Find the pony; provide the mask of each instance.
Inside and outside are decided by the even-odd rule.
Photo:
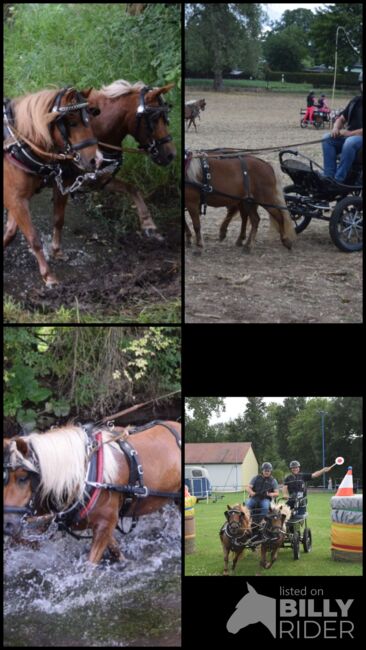
[[[114,176],[122,164],[122,154],[121,143],[127,135],[132,135],[138,142],[140,151],[148,154],[153,162],[160,166],[168,166],[176,156],[176,149],[168,132],[168,113],[171,107],[162,98],[175,84],[168,84],[161,87],[151,88],[140,81],[132,84],[125,80],[118,80],[98,90],[88,89],[90,100],[98,109],[99,113],[91,117],[91,126],[103,156],[103,163],[92,179],[88,179],[86,183],[81,187],[82,191],[93,191],[104,188],[108,191],[126,193],[130,196],[137,209],[142,233],[148,237],[163,240],[159,233],[140,191],[133,185]],[[53,190],[54,217],[54,227],[51,248],[55,257],[62,259],[61,237],[68,194],[62,194],[55,184]],[[76,175],[70,174],[70,183],[74,180]]]
[[[155,421],[144,426],[126,430],[116,435],[108,429],[70,424],[41,433],[33,433],[4,440],[4,532],[19,541],[24,535],[23,522],[44,524],[56,521],[69,532],[91,528],[93,537],[88,560],[97,565],[107,548],[115,560],[124,559],[113,534],[120,516],[136,518],[153,512],[172,499],[180,499],[181,471],[180,424],[172,421]]]
[[[224,556],[224,576],[228,576],[228,565],[230,552],[234,554],[232,565],[232,571],[234,571],[238,560],[243,553],[244,547],[251,535],[251,518],[249,509],[241,504],[236,504],[233,506],[227,505],[227,509],[224,513],[227,521],[221,528],[219,532],[220,540],[223,548]]]
[[[227,629],[229,633],[236,634],[241,629],[251,624],[255,624],[261,622],[270,631],[274,638],[276,638],[276,599],[259,594],[252,586],[247,583],[248,593],[237,603],[236,608],[227,623]]]
[[[187,131],[193,123],[196,133],[197,131],[195,120],[198,117],[200,120],[200,110],[204,111],[206,106],[205,98],[198,100],[192,100],[185,103],[185,120],[190,122],[188,122]]]
[[[229,221],[239,210],[242,220],[242,231],[237,243],[241,244],[245,236],[246,223],[248,215],[251,221],[252,229],[245,248],[248,253],[253,248],[260,219],[257,212],[257,206],[260,205],[266,209],[269,214],[272,226],[279,231],[282,244],[287,248],[291,249],[296,236],[293,224],[285,203],[280,177],[271,164],[252,155],[241,155],[234,153],[228,153],[224,150],[202,151],[193,155],[185,173],[185,205],[191,217],[196,237],[196,244],[198,248],[203,248],[200,223],[200,206],[229,207],[228,214],[222,226],[220,239],[224,238]],[[191,243],[191,230],[185,221],[186,242],[188,247]]]
[[[4,248],[14,239],[19,226],[37,260],[41,276],[47,287],[57,283],[57,279],[50,269],[45,257],[39,237],[31,221],[29,202],[33,195],[52,179],[62,177],[62,167],[58,161],[71,160],[76,174],[83,170],[94,171],[102,159],[97,147],[97,141],[94,137],[89,123],[88,112],[91,108],[88,102],[90,92],[78,92],[72,86],[57,90],[43,90],[6,102],[4,108],[5,151],[4,162],[4,205],[7,211],[7,221],[4,239]]]
[[[285,522],[289,520],[291,516],[291,510],[289,506],[285,504],[274,504],[266,518],[266,522],[262,531],[262,533],[264,540],[261,546],[261,558],[260,565],[267,569],[271,567],[277,558],[279,549],[283,544],[286,534],[286,529]],[[267,562],[267,552],[271,552],[271,560]]]

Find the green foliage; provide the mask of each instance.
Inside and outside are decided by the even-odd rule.
[[[47,426],[60,418],[85,410],[90,417],[115,411],[134,402],[159,397],[163,393],[180,389],[180,329],[176,327],[114,327],[29,326],[25,327],[5,327],[4,334],[5,361],[4,380],[4,415],[30,429],[44,422]]]
[[[135,176],[148,179],[145,189],[149,191],[154,187],[176,183],[180,176],[180,149],[181,127],[180,95],[181,77],[181,27],[180,4],[149,3],[143,12],[135,16],[128,13],[126,4],[74,3],[21,3],[15,4],[11,22],[5,23],[5,95],[12,97],[38,90],[52,84],[60,87],[73,84],[79,88],[94,86],[98,88],[118,79],[125,79],[131,82],[141,80],[150,85],[162,85],[175,82],[175,87],[169,94],[169,101],[173,103],[170,131],[178,150],[177,158],[168,168],[160,168],[141,156],[126,156],[122,174],[133,182]],[[136,146],[133,138],[126,138],[125,146]]]

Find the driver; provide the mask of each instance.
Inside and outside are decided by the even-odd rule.
[[[325,473],[330,471],[331,467],[325,467],[312,473],[304,472],[300,472],[300,464],[296,459],[290,462],[289,467],[291,474],[286,477],[284,481],[283,496],[288,499],[287,504],[292,508],[294,507],[296,499],[300,494],[300,499],[306,496],[307,491],[306,482],[313,478],[317,478]],[[305,514],[306,509],[306,505],[301,505],[298,510],[298,514]]]
[[[335,122],[331,133],[324,136],[322,142],[324,165],[324,177],[330,185],[334,187],[333,180],[339,183],[344,183],[355,159],[358,152],[362,147],[363,141],[363,129],[362,110],[363,106],[362,87],[362,71],[359,78],[361,94],[352,99],[338,117]],[[340,161],[337,169],[337,157],[340,153]]]
[[[272,470],[272,465],[268,462],[264,462],[261,467],[262,473],[257,475],[250,481],[249,485],[245,486],[249,493],[250,497],[245,504],[250,510],[255,512],[253,519],[259,521],[268,514],[269,509],[272,498],[279,496],[278,484],[275,478],[271,476]]]

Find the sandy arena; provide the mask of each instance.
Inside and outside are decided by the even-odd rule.
[[[185,274],[185,317],[187,323],[218,323],[222,322],[245,323],[351,323],[362,322],[362,253],[343,253],[330,240],[327,221],[312,220],[307,229],[298,236],[292,251],[288,251],[281,243],[278,235],[273,235],[269,228],[269,215],[263,208],[259,208],[260,222],[255,246],[250,256],[234,244],[240,231],[240,217],[235,217],[229,227],[227,238],[220,244],[218,237],[220,225],[226,213],[226,208],[208,208],[206,216],[200,217],[205,249],[198,256],[193,238],[192,248],[186,250]],[[192,127],[185,131],[185,147],[191,149],[225,147],[255,148],[288,145],[320,139],[327,130],[301,129],[299,111],[305,104],[303,95],[244,92],[217,93],[202,91],[186,93],[186,100],[205,98],[207,105],[197,124],[197,134]],[[312,144],[299,150],[322,165],[321,144]],[[278,153],[257,154],[268,162],[278,162]],[[336,101],[334,108],[343,108],[352,96]],[[292,180],[282,173],[283,186],[290,184]],[[190,216],[186,213],[187,222],[192,230]]]

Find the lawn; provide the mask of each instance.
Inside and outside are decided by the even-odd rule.
[[[275,576],[323,576],[327,575],[346,576],[357,576],[362,575],[362,565],[357,563],[333,561],[331,557],[330,541],[331,537],[330,496],[326,494],[308,494],[308,527],[312,530],[313,546],[311,552],[305,555],[302,544],[300,548],[300,560],[294,561],[292,548],[288,547],[280,549],[277,562],[269,569],[263,569],[259,564],[259,557],[256,552],[246,549],[235,570],[235,575],[242,576],[260,576],[264,575]],[[215,502],[211,501],[207,503],[201,500],[195,507],[196,525],[196,553],[185,556],[185,575],[194,576],[207,576],[222,575],[223,569],[223,554],[218,532],[225,521],[224,512],[228,504],[233,505],[243,500],[243,493],[237,493],[223,496]]]

